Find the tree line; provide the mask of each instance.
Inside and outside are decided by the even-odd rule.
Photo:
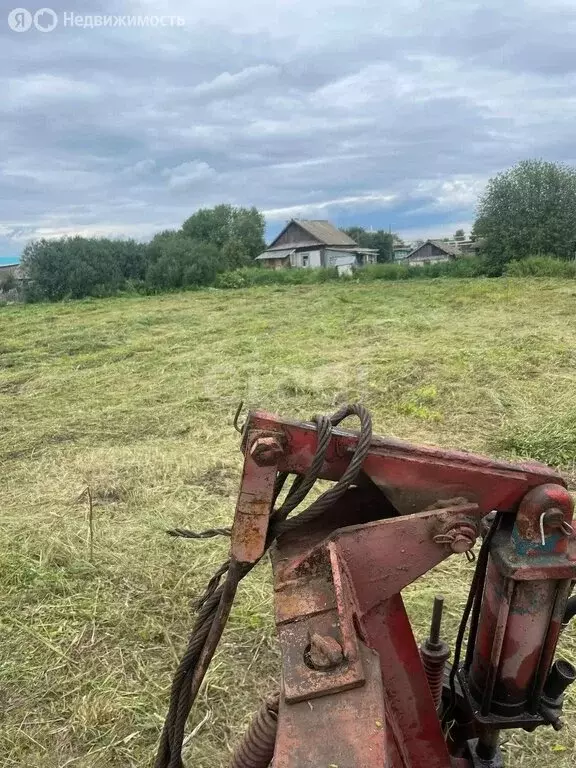
[[[124,291],[156,292],[181,288],[212,285],[219,273],[249,265],[257,255],[264,250],[264,217],[257,209],[220,205],[210,209],[201,209],[188,218],[179,230],[167,230],[159,233],[148,243],[119,239],[72,237],[50,240],[42,239],[29,243],[24,250],[21,261],[25,298],[29,301],[49,300],[56,301],[66,298],[81,298],[89,296],[108,296]]]
[[[30,301],[112,295],[119,292],[156,292],[182,288],[215,285],[228,286],[263,282],[246,274],[246,269],[257,269],[255,257],[265,250],[265,223],[263,214],[254,208],[219,205],[210,209],[200,209],[188,218],[179,229],[160,232],[148,243],[126,240],[74,237],[30,242],[23,251],[24,298]],[[475,275],[532,274],[535,259],[544,256],[562,260],[573,260],[576,252],[576,169],[568,165],[529,159],[492,178],[479,200],[472,235],[481,245],[481,256],[473,270]],[[398,236],[385,230],[369,231],[361,227],[344,229],[360,246],[376,249],[378,262],[384,264],[393,260],[393,245],[402,243]],[[529,258],[531,266],[523,270],[509,265]],[[465,232],[458,230],[454,239],[462,241]]]

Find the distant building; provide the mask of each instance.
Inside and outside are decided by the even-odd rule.
[[[16,279],[21,279],[21,274],[20,265],[17,263],[13,263],[11,264],[0,264],[0,283],[4,281],[8,277],[12,276]]]
[[[481,250],[484,243],[483,237],[478,239],[474,239],[450,240],[446,243],[453,246],[463,255],[476,255]]]
[[[24,281],[22,277],[22,273],[20,265],[16,263],[10,264],[0,264],[0,303],[3,304],[18,300],[20,291]]]
[[[393,245],[393,261],[400,261],[407,257],[413,250],[413,246],[410,244],[405,244],[401,245]]]
[[[377,250],[359,247],[353,239],[326,220],[300,220],[292,219],[272,242],[265,251],[255,259],[265,267],[272,269],[337,267],[340,273],[351,272],[353,268],[376,262]]]
[[[445,241],[436,240],[428,240],[411,252],[403,261],[410,266],[418,266],[435,263],[451,261],[464,254],[455,246]]]

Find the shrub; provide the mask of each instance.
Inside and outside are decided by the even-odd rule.
[[[515,277],[551,277],[576,278],[576,261],[573,260],[569,261],[561,260],[552,256],[544,255],[537,256],[530,256],[521,260],[514,260],[507,264],[504,270],[504,275]]]
[[[297,285],[322,283],[339,279],[337,268],[299,269],[286,269],[276,270],[257,267],[246,267],[220,274],[216,277],[215,287],[225,289],[264,285]]]
[[[0,279],[0,293],[7,293],[17,287],[17,282],[14,274],[10,273]]]
[[[149,256],[150,260],[146,274],[146,284],[149,290],[156,291],[175,289],[183,287],[194,287],[205,286],[213,284],[218,272],[224,268],[223,260],[220,252],[216,246],[210,244],[193,241],[179,233],[163,233],[152,240],[150,247]]]
[[[356,271],[356,276],[361,282],[365,281],[370,282],[376,280],[399,280],[408,279],[416,275],[412,273],[419,268],[412,267],[399,263],[384,263],[382,264],[370,264]]]
[[[55,240],[44,239],[28,243],[22,255],[22,268],[29,282],[25,289],[25,296],[28,301],[43,300],[57,301],[66,298],[81,298],[89,296],[109,296],[121,290],[127,280],[142,279],[146,262],[147,246],[132,240],[124,241],[101,238],[85,238],[77,236]]]

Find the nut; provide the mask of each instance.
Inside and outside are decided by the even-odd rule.
[[[261,466],[269,466],[275,464],[280,456],[283,454],[283,448],[275,437],[260,437],[254,441],[250,449],[250,454],[255,463]]]
[[[340,665],[344,658],[343,650],[340,644],[336,639],[329,635],[321,635],[315,632],[310,639],[310,645],[306,652],[306,660],[309,665],[316,670],[323,671],[331,669]]]

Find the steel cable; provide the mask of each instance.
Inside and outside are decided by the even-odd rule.
[[[317,426],[317,448],[309,469],[306,474],[295,479],[283,502],[271,514],[266,546],[266,552],[277,537],[317,518],[329,509],[357,479],[372,441],[372,424],[369,412],[361,404],[346,405],[331,417],[317,416],[314,420]],[[223,563],[211,579],[198,602],[199,612],[190,636],[188,646],[179,664],[172,683],[169,707],[161,737],[154,768],[183,768],[181,755],[187,718],[226,624],[239,583],[256,564],[240,564],[231,559]],[[320,475],[332,434],[332,428],[354,414],[360,419],[360,432],[355,450],[343,475],[332,487],[322,494],[303,512],[287,520],[288,516],[307,495]],[[174,529],[168,533],[189,538],[208,538],[227,529],[210,529],[206,536],[181,529]],[[273,502],[277,501],[288,474],[279,472],[274,489]]]

